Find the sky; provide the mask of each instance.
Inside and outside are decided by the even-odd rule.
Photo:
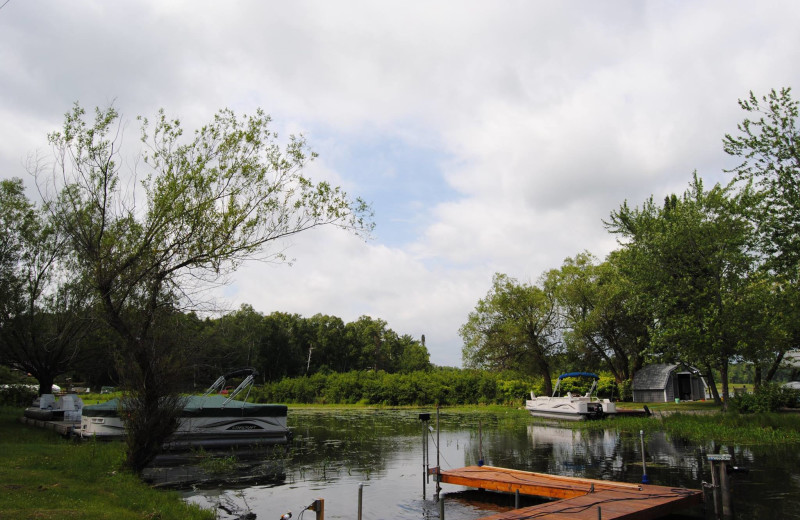
[[[46,141],[75,101],[88,108],[113,104],[126,120],[126,135],[136,135],[136,115],[153,116],[160,107],[192,130],[224,107],[248,115],[261,108],[271,115],[281,138],[301,132],[319,156],[305,171],[313,179],[331,181],[372,204],[376,229],[368,242],[332,227],[297,235],[286,252],[292,265],[250,261],[239,269],[226,286],[207,293],[223,308],[234,309],[246,303],[265,315],[278,310],[308,317],[321,313],[352,321],[363,315],[383,319],[398,334],[424,335],[433,364],[462,366],[459,328],[490,288],[494,272],[529,283],[584,250],[602,259],[619,245],[602,222],[625,201],[638,206],[648,198],[684,192],[695,170],[709,184],[730,180],[724,170],[736,163],[722,151],[722,139],[744,116],[736,100],[774,88],[793,87],[800,98],[800,3],[793,1],[483,1],[324,1],[8,0],[0,10],[0,178],[22,177],[35,199],[29,159],[53,157]],[[135,141],[122,152],[134,158],[139,150]]]

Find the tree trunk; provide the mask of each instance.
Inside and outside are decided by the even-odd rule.
[[[39,387],[38,392],[40,396],[44,394],[52,394],[52,387],[54,383],[54,377],[50,374],[37,373],[36,378],[39,383]]]
[[[765,380],[766,382],[770,382],[773,378],[783,360],[786,353],[785,351],[781,351],[771,365],[766,375]]]
[[[762,368],[759,362],[757,360],[754,364],[754,389],[756,390],[760,388],[762,383]]]
[[[710,365],[706,363],[706,373],[704,376],[706,379],[707,384],[711,391],[714,401],[716,405],[722,405],[722,401],[718,392],[715,381],[713,376],[713,372]]]
[[[722,387],[722,407],[723,411],[727,411],[729,403],[729,390],[728,371],[729,363],[727,359],[726,359],[720,363],[720,371]]]

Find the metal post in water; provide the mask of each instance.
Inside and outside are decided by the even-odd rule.
[[[444,520],[445,517],[444,512],[444,502],[443,498],[438,500],[438,504],[439,516],[440,520]]]
[[[423,458],[422,462],[423,472],[423,501],[426,497],[427,469],[427,455],[426,451],[427,445],[427,419],[429,419],[429,414],[425,414],[421,413],[419,417],[422,427],[422,454]]]
[[[482,422],[483,421],[479,420],[479,455],[478,466],[481,467],[483,466],[484,462],[482,447]]]
[[[436,432],[437,436],[436,443],[437,452],[436,467],[436,499],[439,500],[441,488],[440,483],[440,475],[441,471],[440,458],[440,406],[437,402],[437,410],[436,421],[437,419]],[[443,506],[440,506],[440,511],[444,512],[443,511]]]
[[[357,520],[362,520],[362,512],[363,490],[363,483],[359,483],[358,490],[358,503],[357,516]]]
[[[644,434],[643,430],[640,430],[640,437],[642,456],[643,475],[642,476],[642,484],[649,484],[649,479],[647,475],[646,468],[646,463],[644,439]]]
[[[515,489],[515,509],[519,509],[520,507],[520,493],[518,488],[516,491]]]

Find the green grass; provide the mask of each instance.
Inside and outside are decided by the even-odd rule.
[[[214,519],[214,512],[184,503],[177,493],[152,489],[132,474],[121,469],[124,456],[124,445],[120,443],[73,442],[61,438],[54,432],[23,425],[16,421],[22,412],[19,408],[0,407],[0,519],[105,519],[123,520]]]
[[[641,409],[645,404],[652,411],[662,412],[663,411],[677,412],[686,411],[706,411],[711,412],[721,410],[721,406],[715,404],[713,400],[708,400],[704,401],[684,401],[679,403],[671,402],[642,403],[622,402],[616,402],[617,408],[624,409]]]
[[[618,417],[602,421],[594,421],[575,423],[573,427],[590,430],[613,428],[621,432],[631,432],[636,433],[643,429],[646,433],[665,431],[668,435],[697,443],[714,442],[723,444],[754,445],[800,444],[800,414],[786,414],[772,413],[744,415],[731,412],[726,413],[718,412],[703,414],[678,412],[661,417],[638,418],[630,417]]]

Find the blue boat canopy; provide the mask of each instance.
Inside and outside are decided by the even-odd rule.
[[[572,372],[570,373],[566,373],[559,376],[558,379],[559,381],[564,378],[571,377],[588,377],[593,378],[599,380],[600,377],[597,374],[585,372]]]

